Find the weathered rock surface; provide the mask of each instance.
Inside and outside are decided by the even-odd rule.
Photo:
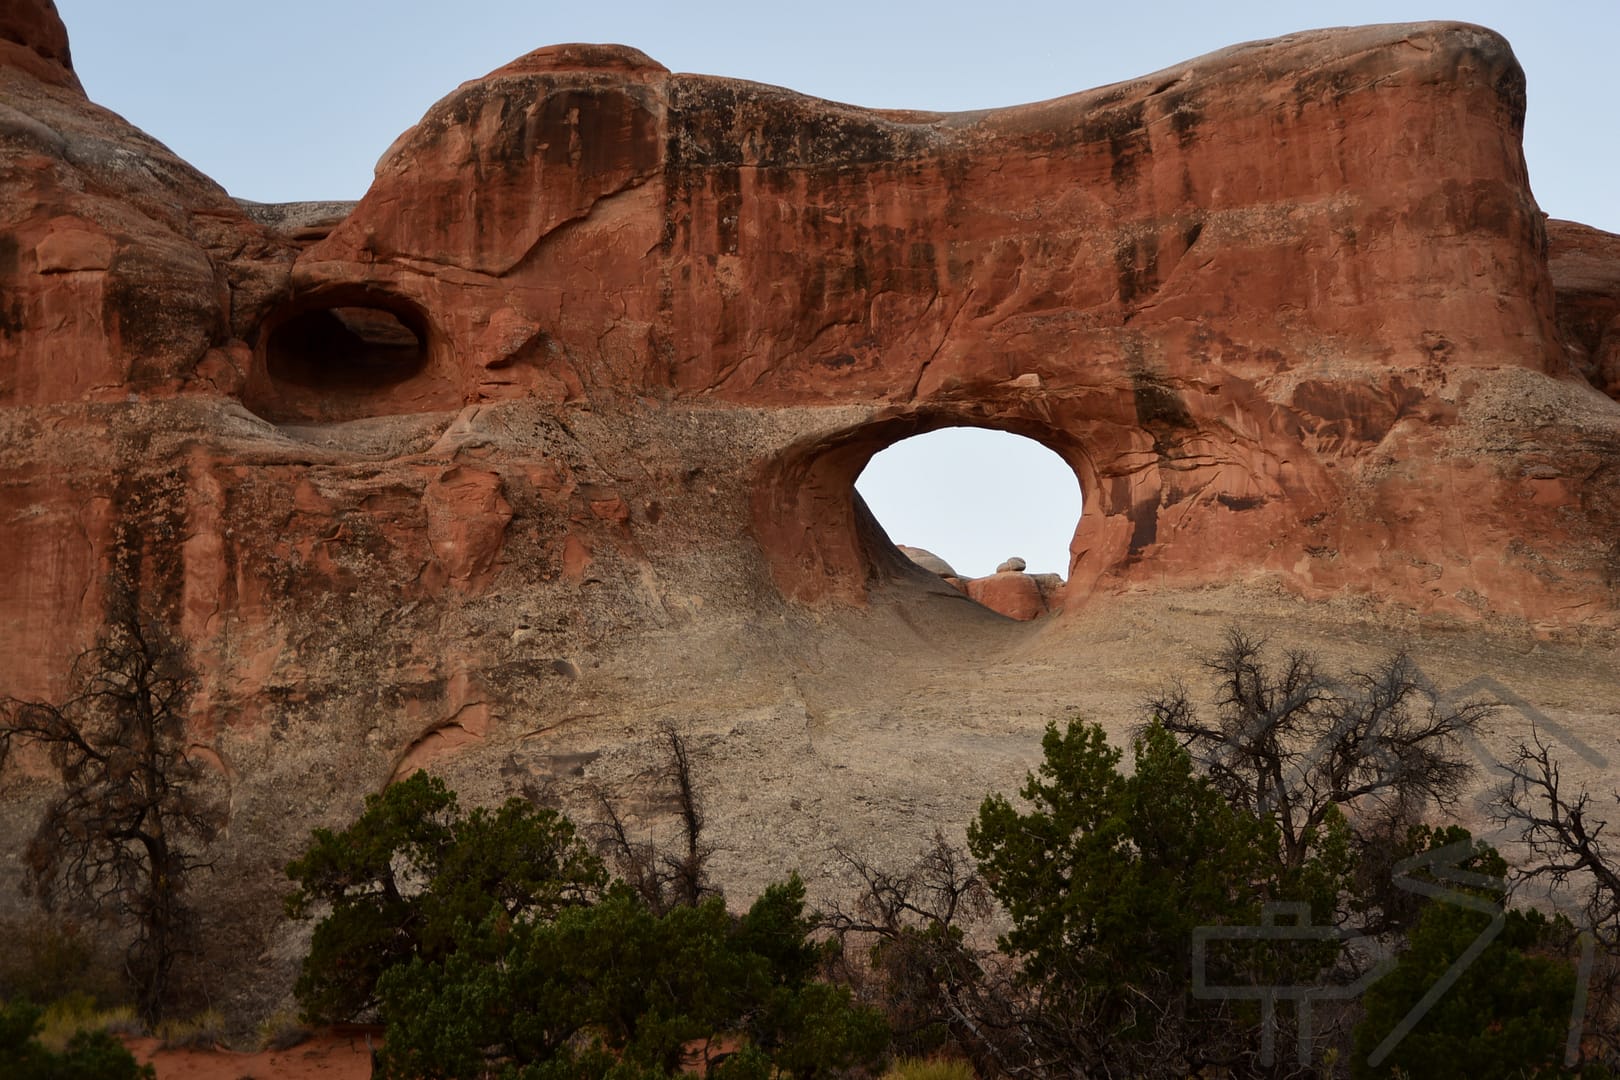
[[[1019,570],[999,570],[990,576],[965,580],[967,595],[976,602],[1006,617],[1022,621],[1034,619],[1046,613],[1047,607],[1039,584],[1034,577]]]
[[[261,203],[237,198],[238,204],[249,218],[275,235],[296,242],[305,244],[325,238],[354,208],[357,202],[335,200],[272,204]]]
[[[942,577],[958,577],[957,572],[942,558],[928,550],[902,544],[897,546],[898,550],[914,563],[923,568]]]
[[[16,68],[43,82],[66,86],[83,93],[72,66],[67,32],[52,0],[17,0],[0,8],[0,66]]]
[[[1555,290],[1558,327],[1572,368],[1598,389],[1612,398],[1620,399],[1620,237],[1569,221],[1549,220],[1549,267]]]
[[[960,577],[950,565],[929,550],[898,544],[899,553],[921,568],[935,574],[977,603],[1003,616],[1021,621],[1027,621],[1046,614],[1058,600],[1064,580],[1056,574],[1030,575],[1023,572],[1027,564],[1022,558],[1013,557],[1000,564],[993,575],[976,579]]]
[[[291,287],[302,303],[359,285],[421,321],[432,384],[411,409],[469,399],[565,402],[625,390],[758,408],[854,405],[867,414],[765,458],[752,523],[778,586],[792,598],[860,597],[872,575],[847,492],[866,457],[902,434],[953,422],[1005,427],[1040,439],[1074,463],[1088,498],[1069,586],[1078,597],[1118,582],[1190,583],[1270,572],[1315,595],[1362,587],[1426,608],[1469,617],[1481,610],[1555,622],[1608,580],[1608,544],[1584,507],[1613,497],[1596,457],[1616,418],[1575,385],[1538,377],[1562,370],[1541,219],[1526,187],[1521,154],[1522,77],[1501,39],[1473,27],[1417,26],[1303,35],[1228,51],[1134,82],[1034,106],[957,116],[875,113],[663,69],[630,50],[545,49],[450,95],[386,155],[373,191],[329,237],[299,258]],[[1566,435],[1495,455],[1496,434],[1544,408],[1560,417]],[[301,408],[273,380],[250,395],[249,405],[278,418]],[[1523,476],[1552,468],[1600,491],[1528,491]],[[1567,508],[1526,526],[1518,505],[1527,497]],[[466,176],[485,176],[470,214],[463,212]],[[402,408],[381,391],[355,411]]]
[[[247,408],[279,425],[328,424],[508,402],[548,415],[574,407],[613,412],[622,397],[797,417],[804,434],[757,450],[747,469],[748,520],[704,525],[751,532],[778,588],[794,600],[859,599],[882,573],[857,525],[850,483],[871,453],[904,434],[953,422],[1003,427],[1039,438],[1073,463],[1087,497],[1067,589],[1071,601],[1134,582],[1179,586],[1265,573],[1313,596],[1359,588],[1436,613],[1513,616],[1555,627],[1573,611],[1611,623],[1612,540],[1614,408],[1566,380],[1556,311],[1601,386],[1606,353],[1597,300],[1557,309],[1518,143],[1523,79],[1505,43],[1477,27],[1432,24],[1298,35],[1228,50],[1136,81],[1036,105],[959,116],[863,111],[771,88],[671,73],[636,51],[599,45],[544,48],[450,94],[384,155],[373,191],[355,208],[246,212],[150,140],[21,65],[5,68],[16,115],[7,202],[12,325],[4,343],[5,401],[39,408],[157,393]],[[570,520],[556,538],[576,570],[598,544],[585,531],[630,523],[629,500],[622,519]],[[15,33],[40,60],[67,57],[46,4]],[[350,315],[372,311],[404,339],[373,349]],[[239,452],[205,436],[199,445],[229,461]]]
[[[750,83],[670,72],[631,48],[545,48],[453,91],[387,151],[368,196],[350,208],[247,210],[156,142],[82,96],[49,0],[21,0],[0,15],[0,542],[10,558],[0,597],[9,694],[56,696],[102,619],[106,575],[120,568],[188,641],[202,676],[197,738],[233,780],[231,837],[218,880],[273,913],[276,870],[312,825],[337,823],[397,771],[429,762],[478,800],[522,789],[561,803],[647,771],[659,717],[691,723],[719,788],[712,815],[732,882],[755,888],[775,858],[877,833],[899,846],[966,815],[986,787],[1016,784],[1042,723],[1069,707],[1067,633],[1107,639],[1144,598],[1242,584],[1370,617],[1581,641],[1620,623],[1620,405],[1611,399],[1613,237],[1555,225],[1551,248],[1521,160],[1524,79],[1504,40],[1475,26],[1431,24],[1310,33],[1241,46],[1128,82],[1030,106],[951,115],[862,110]],[[1062,612],[1023,628],[986,614],[892,547],[852,489],[870,456],[908,434],[965,423],[1036,437],[1073,465],[1086,499],[1065,585],[1013,573],[1021,603]],[[1140,641],[1100,677],[1141,689]],[[958,641],[979,657],[970,686],[964,664],[937,660]],[[926,742],[953,723],[983,740]],[[1044,657],[1012,676],[1010,649]],[[264,939],[241,954],[287,956]]]

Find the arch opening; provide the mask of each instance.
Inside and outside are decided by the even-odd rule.
[[[901,439],[874,454],[856,480],[856,491],[883,530],[901,553],[993,611],[1024,621],[1058,608],[1070,567],[1070,546],[1082,515],[1082,492],[1073,468],[1063,458],[1034,439],[1011,432],[973,426],[949,426]]]
[[[391,386],[419,374],[427,362],[427,347],[421,335],[401,321],[393,312],[377,307],[345,306],[309,310],[289,318],[270,333],[266,345],[266,368],[271,380],[318,391],[361,392]]]
[[[765,467],[754,495],[755,532],[766,552],[776,584],[787,596],[804,601],[836,599],[863,604],[879,589],[905,582],[956,596],[957,590],[937,573],[925,570],[895,546],[895,542],[925,544],[891,522],[882,523],[870,510],[856,483],[876,456],[911,437],[949,428],[1024,436],[1062,477],[1063,491],[1073,493],[1074,502],[1062,581],[1048,580],[1048,611],[1074,606],[1070,598],[1086,596],[1116,554],[1105,506],[1089,501],[1098,476],[1089,455],[1064,418],[1053,417],[1037,405],[1021,409],[1016,401],[1013,408],[967,403],[883,412],[851,427],[808,437],[787,448]],[[903,534],[891,538],[885,524]],[[939,494],[951,499],[954,486]],[[1099,490],[1105,504],[1109,491]]]
[[[261,325],[255,372],[245,395],[245,404],[274,422],[330,422],[414,412],[434,412],[460,406],[462,395],[445,362],[445,349],[425,313],[409,300],[371,288],[336,288],[299,298],[284,306]]]

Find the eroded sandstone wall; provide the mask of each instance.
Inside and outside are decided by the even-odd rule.
[[[545,715],[583,670],[640,637],[788,617],[798,604],[857,603],[889,581],[926,587],[861,508],[852,483],[872,454],[902,437],[952,423],[1003,428],[1040,439],[1074,466],[1086,499],[1062,608],[1109,602],[1123,589],[1266,580],[1311,597],[1355,595],[1429,615],[1566,633],[1614,626],[1620,408],[1609,396],[1616,239],[1571,225],[1549,231],[1528,187],[1520,145],[1525,83],[1506,41],[1478,26],[1427,24],[1317,32],[1235,47],[1130,82],[1018,108],[951,115],[863,110],[756,84],[675,73],[622,46],[551,46],[454,90],[388,150],[359,205],[245,209],[155,141],[84,98],[49,0],[29,0],[0,20],[0,538],[13,568],[0,582],[11,693],[60,693],[69,659],[95,635],[109,574],[130,575],[194,645],[211,725],[251,740],[341,717],[347,767],[377,775],[482,735],[505,714]]]
[[[544,548],[559,577],[579,581],[595,552],[621,544],[639,570],[609,588],[620,599],[714,536],[747,536],[740,576],[763,572],[790,599],[858,599],[897,564],[860,523],[851,483],[872,452],[905,435],[952,422],[1001,427],[1041,439],[1074,465],[1087,501],[1073,546],[1070,604],[1123,584],[1188,585],[1267,573],[1310,595],[1355,591],[1449,615],[1613,623],[1614,408],[1604,382],[1601,297],[1555,309],[1544,221],[1528,189],[1520,145],[1524,79],[1505,41],[1475,26],[1428,24],[1313,33],[1232,48],[1138,80],[1030,106],[954,115],[861,110],[754,84],[672,73],[636,51],[607,45],[544,48],[449,94],[384,155],[373,190],[346,218],[299,232],[258,222],[167,150],[82,97],[51,5],[22,4],[5,28],[4,336],[0,338],[0,397],[9,404],[8,540],[22,567],[1,598],[19,630],[24,685],[38,685],[95,625],[97,583],[118,558],[161,564],[199,642],[213,647],[310,604],[308,591],[277,592],[277,560],[330,568],[323,592],[382,589],[384,576],[340,572],[331,554],[378,520],[412,598],[442,607],[533,579],[538,569],[503,546],[515,528]],[[678,477],[704,452],[677,435],[647,451],[645,476],[576,476],[542,445],[469,431],[554,428],[649,407],[704,414],[734,450],[722,480],[740,515],[686,515]],[[308,319],[339,311],[387,312],[420,341],[408,370],[286,366]],[[793,438],[753,446],[745,432],[791,415]],[[1585,239],[1587,277],[1614,253]]]
[[[1611,398],[1620,398],[1620,237],[1569,221],[1551,220],[1549,226],[1549,262],[1556,290],[1556,317],[1570,367]]]

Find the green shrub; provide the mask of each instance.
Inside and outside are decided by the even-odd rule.
[[[38,1036],[43,1018],[43,1010],[25,1001],[16,1000],[0,1004],[0,1075],[10,1080],[156,1080],[152,1067],[139,1065],[134,1057],[116,1038],[102,1030],[80,1030],[70,1036],[60,1051],[53,1050],[42,1043]]]
[[[690,1046],[741,1042],[716,1074],[737,1078],[778,1072],[810,1080],[879,1061],[888,1035],[877,1012],[855,1005],[846,989],[814,980],[819,950],[809,942],[803,884],[796,878],[770,887],[744,916],[731,917],[718,897],[656,915],[627,885],[619,884],[595,905],[564,910],[552,922],[486,923],[484,946],[464,949],[435,964],[419,959],[385,973],[379,986],[388,1022],[381,1058],[386,1076],[482,1077],[496,1062],[522,1077],[599,1075],[611,1063],[615,1075],[677,1076],[691,1065]]]
[[[1492,924],[1492,914],[1433,899],[1423,909],[1395,969],[1372,985],[1364,997],[1365,1017],[1356,1029],[1352,1073],[1359,1080],[1405,1075],[1440,1080],[1513,1080],[1524,1076],[1553,1077],[1570,1075],[1561,1070],[1576,981],[1575,966],[1561,954],[1559,943],[1570,939],[1569,929],[1533,910],[1505,910],[1500,932],[1376,1067],[1368,1063],[1372,1054],[1426,993]],[[1423,829],[1417,834],[1430,850],[1457,843],[1472,844],[1473,855],[1457,866],[1500,879],[1508,866],[1492,846],[1473,842],[1466,830],[1454,827],[1430,833]],[[1500,905],[1501,895],[1470,889],[1481,898]]]
[[[369,796],[359,820],[341,832],[317,829],[305,854],[286,868],[297,887],[286,902],[288,914],[305,919],[324,909],[294,990],[309,1020],[320,1022],[354,1020],[369,1014],[377,1006],[377,981],[384,972],[416,960],[439,961],[459,949],[462,936],[492,916],[506,920],[546,918],[568,907],[590,902],[607,882],[602,864],[576,836],[572,824],[563,816],[515,797],[493,812],[479,807],[463,817],[454,794],[440,780],[420,771],[377,795]]]
[[[226,1030],[223,1016],[217,1010],[208,1010],[193,1016],[181,1019],[167,1019],[159,1022],[154,1032],[165,1049],[213,1049],[225,1042]]]
[[[701,1061],[720,1080],[759,1080],[785,1073],[808,1080],[878,1063],[887,1043],[887,1029],[877,1012],[854,1004],[847,989],[816,980],[824,950],[808,939],[814,924],[804,911],[805,888],[798,877],[770,886],[745,915],[732,916],[719,896],[663,908],[621,880],[608,887],[602,863],[582,845],[568,819],[515,798],[497,810],[461,814],[444,783],[421,772],[368,800],[359,821],[339,833],[318,829],[307,852],[287,869],[299,887],[287,903],[291,914],[308,917],[325,908],[295,992],[311,1018],[348,1018],[374,1008],[387,1025],[379,1061],[387,1076],[560,1078],[676,1076]],[[734,1047],[723,1055],[696,1048]]]
[[[884,1075],[884,1080],[976,1080],[976,1074],[968,1062],[958,1059],[928,1058],[911,1058],[895,1062]]]
[[[0,937],[7,945],[0,953],[0,998],[21,998],[49,1003],[79,993],[103,1002],[122,999],[124,988],[120,971],[100,941],[81,922],[40,916],[0,922]]]
[[[1133,767],[1127,772],[1099,726],[1070,721],[1063,732],[1051,724],[1043,738],[1044,759],[1022,788],[1023,808],[996,794],[985,800],[967,835],[981,873],[1010,918],[1011,928],[998,942],[1031,995],[1022,1023],[1029,1042],[1039,1042],[1041,1058],[1091,1070],[1170,1075],[1186,1045],[1195,1043],[1214,1060],[1235,1059],[1253,1047],[1258,1015],[1193,998],[1192,938],[1195,928],[1214,925],[1256,926],[1263,900],[1304,903],[1311,912],[1329,915],[1350,877],[1342,817],[1331,807],[1315,851],[1297,867],[1281,857],[1279,831],[1271,819],[1233,805],[1209,779],[1196,773],[1189,754],[1163,726],[1151,723],[1133,743]],[[1287,971],[1260,967],[1273,962],[1254,949],[1226,959],[1216,986],[1230,979],[1256,984],[1308,980],[1333,961],[1338,946],[1332,943],[1291,952]]]

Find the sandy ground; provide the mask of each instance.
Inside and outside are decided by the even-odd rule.
[[[285,1050],[244,1053],[220,1049],[160,1049],[158,1040],[151,1038],[125,1040],[140,1062],[154,1064],[158,1080],[364,1080],[371,1076],[371,1061],[366,1029],[342,1029],[322,1032],[302,1044]]]
[[[1620,653],[1611,637],[1594,633],[1544,640],[1522,627],[1457,625],[1347,600],[1313,603],[1274,589],[1246,586],[1124,594],[1036,625],[1008,622],[951,593],[881,597],[861,612],[781,610],[743,618],[700,620],[625,639],[598,664],[584,662],[544,715],[513,715],[492,721],[484,735],[432,764],[468,805],[495,805],[519,791],[587,823],[600,813],[597,790],[615,798],[640,836],[664,846],[675,841],[678,818],[668,790],[665,722],[685,733],[706,807],[713,877],[738,910],[791,870],[802,874],[812,903],[824,910],[855,895],[850,856],[893,871],[908,867],[938,834],[959,846],[986,793],[1016,791],[1039,759],[1045,725],[1076,717],[1101,724],[1116,745],[1128,745],[1149,698],[1178,678],[1206,710],[1213,690],[1200,660],[1218,649],[1229,626],[1269,639],[1273,659],[1289,648],[1307,650],[1336,675],[1374,667],[1395,648],[1408,651],[1436,693],[1449,700],[1484,700],[1498,705],[1466,750],[1477,765],[1470,791],[1450,815],[1517,858],[1515,837],[1491,820],[1489,798],[1515,745],[1535,728],[1553,743],[1571,789],[1586,788],[1606,808],[1620,785]],[[368,1077],[365,1036],[338,1032],[277,1054],[163,1052],[152,1057],[162,1078]],[[309,942],[309,926],[279,919],[240,947],[260,962],[234,985],[217,987],[225,1011],[241,1026],[292,1006],[289,989]]]
[[[1038,761],[1044,726],[1073,716],[1101,724],[1120,746],[1147,717],[1143,703],[1179,678],[1206,710],[1214,689],[1202,664],[1233,626],[1269,640],[1272,660],[1291,648],[1308,651],[1334,676],[1375,667],[1395,649],[1406,650],[1441,697],[1499,703],[1468,750],[1477,765],[1472,789],[1453,815],[1478,835],[1512,848],[1489,817],[1487,800],[1499,767],[1534,724],[1557,744],[1569,780],[1606,798],[1620,784],[1620,658],[1608,640],[1546,641],[1522,630],[1441,624],[1350,602],[1315,603],[1260,587],[1131,594],[1043,624],[1012,624],[951,596],[880,600],[858,615],[708,637],[689,627],[665,641],[640,641],[580,679],[570,714],[495,751],[496,732],[478,752],[439,763],[454,787],[493,802],[514,771],[589,820],[590,802],[573,787],[618,781],[626,800],[661,758],[655,723],[670,720],[687,732],[708,806],[714,872],[734,902],[745,903],[768,882],[796,868],[809,883],[814,902],[836,897],[848,884],[844,850],[891,868],[908,864],[939,830],[958,843],[986,793],[1015,791]],[[491,751],[508,753],[506,771]]]

